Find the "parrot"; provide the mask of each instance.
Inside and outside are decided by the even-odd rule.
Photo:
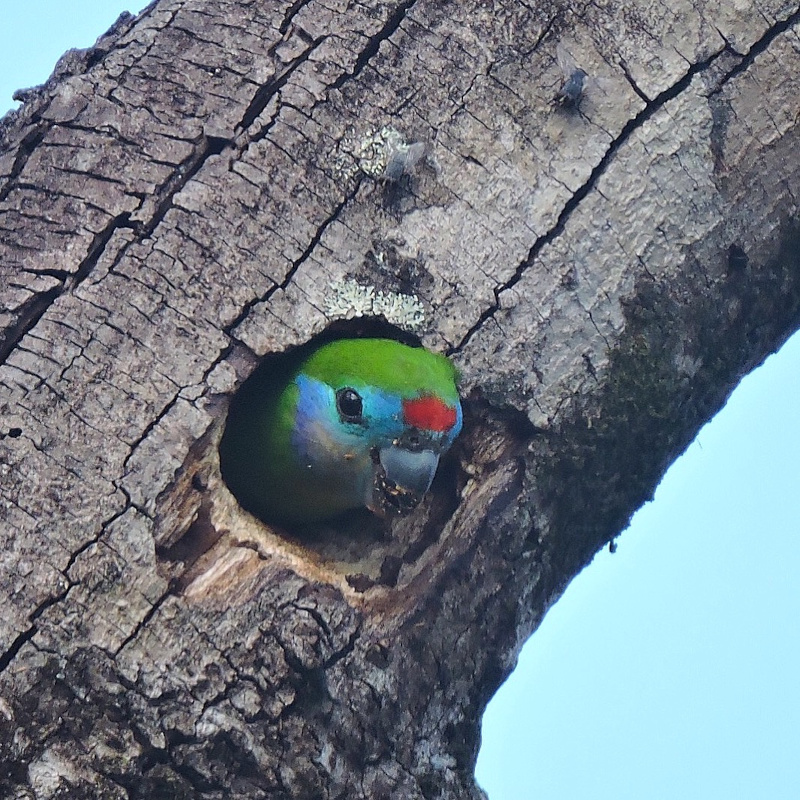
[[[232,401],[219,447],[221,476],[242,507],[264,521],[287,525],[323,522],[353,509],[365,507],[380,517],[411,512],[431,486],[441,456],[449,449],[463,426],[455,366],[441,354],[386,338],[337,339],[313,348],[289,369],[269,369],[267,364],[246,381]]]

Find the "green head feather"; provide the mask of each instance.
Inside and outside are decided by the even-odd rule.
[[[356,339],[334,341],[322,347],[307,358],[298,371],[330,385],[371,385],[404,398],[417,396],[422,386],[451,404],[458,402],[456,384],[457,376],[455,367],[445,356],[420,348],[411,347],[389,339]]]

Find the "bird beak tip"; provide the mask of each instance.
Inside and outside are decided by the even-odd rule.
[[[376,513],[384,516],[388,513],[403,514],[408,513],[416,507],[430,487],[438,465],[439,455],[431,450],[411,451],[395,446],[390,446],[379,450],[375,459],[375,476],[367,506]]]

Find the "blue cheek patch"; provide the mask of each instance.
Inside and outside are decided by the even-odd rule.
[[[358,450],[382,445],[401,435],[403,430],[402,417],[402,404],[399,398],[376,389],[359,387],[357,391],[362,395],[366,425],[342,422],[336,407],[335,390],[326,384],[302,374],[296,377],[295,382],[299,390],[294,429],[292,433],[292,444],[300,459],[315,459],[321,451]]]
[[[402,420],[403,419],[402,402],[400,398],[394,395],[390,395],[379,390],[369,388],[363,390],[364,406],[366,420],[369,428],[371,438],[376,441],[387,442],[401,435],[404,428]]]
[[[329,386],[303,375],[298,375],[295,382],[299,389],[294,428],[292,434],[292,444],[301,461],[314,457],[313,451],[326,450],[331,451],[342,445],[335,436],[338,420],[338,415],[335,410],[335,401]]]
[[[446,441],[447,442],[446,447],[448,449],[461,431],[463,423],[463,414],[461,404],[458,400],[456,403],[456,421],[448,433]]]

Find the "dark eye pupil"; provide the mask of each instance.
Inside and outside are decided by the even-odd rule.
[[[336,395],[337,407],[340,414],[346,421],[357,421],[361,419],[363,409],[361,396],[352,388],[345,388],[338,390]]]

